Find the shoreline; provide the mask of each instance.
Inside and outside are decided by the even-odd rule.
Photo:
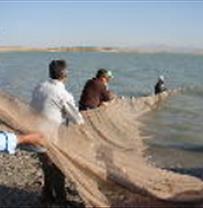
[[[90,52],[109,53],[128,53],[147,54],[157,54],[161,53],[178,54],[184,54],[199,55],[203,55],[203,49],[185,49],[168,47],[154,48],[137,48],[107,47],[60,47],[40,48],[25,47],[17,46],[9,46],[1,47],[0,45],[0,53],[17,52],[55,52],[53,53],[60,52]]]

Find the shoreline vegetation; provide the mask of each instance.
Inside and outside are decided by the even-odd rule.
[[[143,53],[179,53],[186,54],[203,55],[203,49],[189,48],[178,48],[165,46],[155,47],[140,47],[134,48],[114,47],[88,47],[84,46],[70,47],[59,47],[41,48],[31,47],[11,46],[0,46],[0,51],[1,53],[8,52],[95,52],[114,53],[138,53],[142,54]]]

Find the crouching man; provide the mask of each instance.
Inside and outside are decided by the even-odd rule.
[[[112,72],[105,69],[99,69],[96,74],[96,77],[93,78],[87,81],[82,92],[79,103],[79,107],[80,111],[88,110],[89,109],[93,109],[98,107],[114,98],[114,94],[108,89],[108,85],[110,81],[113,77]]]

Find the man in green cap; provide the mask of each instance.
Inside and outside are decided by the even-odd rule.
[[[113,77],[112,72],[108,70],[104,69],[99,69],[96,74],[96,77],[93,78],[87,81],[82,92],[79,103],[79,110],[82,111],[96,108],[100,106],[105,102],[107,102],[113,99],[114,97],[113,93],[108,89],[108,85],[110,81]]]

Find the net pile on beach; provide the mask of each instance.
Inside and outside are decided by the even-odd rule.
[[[49,156],[62,171],[73,180],[76,185],[77,189],[87,206],[100,207],[105,207],[109,206],[113,207],[124,206],[129,207],[137,203],[137,199],[136,195],[141,195],[163,200],[175,202],[191,202],[203,199],[203,182],[199,179],[186,175],[182,175],[155,167],[147,161],[146,150],[146,146],[143,141],[144,137],[141,131],[142,124],[141,119],[144,114],[159,107],[162,102],[169,96],[177,92],[171,91],[157,96],[153,96],[138,98],[129,98],[117,99],[111,102],[108,106],[104,106],[95,110],[84,112],[85,124],[79,126],[75,125],[63,126],[59,127],[36,114],[28,105],[22,102],[17,98],[2,92],[0,94],[0,120],[6,127],[16,132],[26,133],[33,131],[39,131],[44,133],[48,142],[47,148]]]

